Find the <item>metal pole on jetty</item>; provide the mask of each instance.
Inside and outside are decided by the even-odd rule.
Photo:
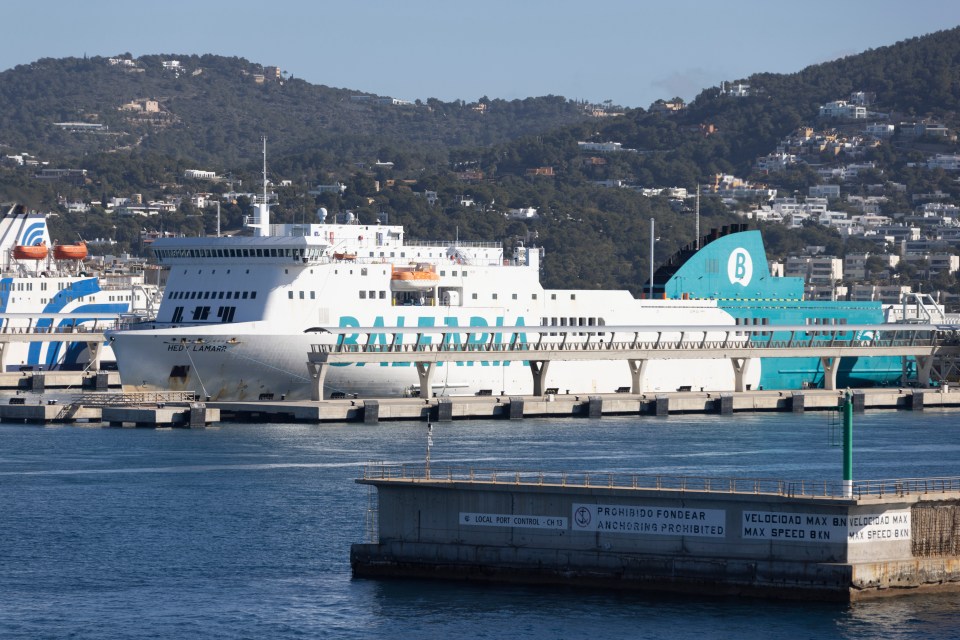
[[[430,451],[433,443],[432,440],[432,423],[428,422],[427,429],[427,445],[426,449],[425,470],[426,478],[429,479],[430,477]]]
[[[649,267],[649,278],[648,299],[652,299],[653,297],[654,264],[654,250],[655,236],[654,232],[655,226],[655,220],[652,216],[650,219],[650,244]]]
[[[853,403],[851,394],[848,390],[842,403],[843,419],[843,489],[844,497],[849,498],[853,498]]]

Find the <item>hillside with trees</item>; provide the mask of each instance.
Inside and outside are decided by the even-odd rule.
[[[670,188],[694,190],[726,173],[761,182],[783,194],[801,194],[821,180],[816,168],[854,160],[849,151],[792,165],[777,173],[757,171],[756,158],[769,154],[798,128],[849,130],[851,123],[822,121],[820,107],[858,91],[871,97],[871,108],[890,123],[934,120],[955,133],[960,125],[960,29],[952,29],[785,74],[760,73],[738,80],[752,88],[749,97],[734,97],[720,87],[707,88],[688,105],[671,100],[612,116],[556,96],[509,101],[483,98],[471,103],[430,100],[401,104],[357,91],[314,85],[244,59],[213,56],[147,56],[114,65],[105,58],[42,60],[0,73],[0,152],[29,153],[49,166],[86,170],[80,182],[36,180],[36,168],[0,166],[0,198],[60,212],[54,231],[64,237],[113,237],[115,250],[143,252],[142,232],[213,233],[216,222],[211,210],[197,210],[187,199],[192,194],[259,190],[261,135],[268,138],[268,174],[281,199],[273,214],[277,221],[309,220],[321,205],[333,215],[350,210],[364,223],[405,224],[410,237],[475,240],[534,243],[545,248],[543,282],[548,286],[623,287],[639,293],[648,273],[649,219],[656,220],[656,260],[665,258],[694,238],[693,201],[670,195]],[[896,185],[883,205],[889,212],[913,210],[911,194],[940,193],[944,202],[960,203],[957,174],[919,166],[933,153],[957,153],[956,138],[908,139],[898,131],[890,140],[867,147],[856,160],[873,168],[842,184],[846,193],[866,195],[878,185]],[[809,224],[788,233],[779,224],[766,229],[768,248],[776,258],[809,245],[829,246],[840,253],[865,249],[831,229]],[[179,202],[177,210],[162,216],[123,218],[105,213],[111,198],[131,196]],[[739,212],[761,202],[731,203],[705,196],[700,202],[701,230],[741,220]],[[224,200],[220,219],[225,228],[238,228],[248,202],[242,195]],[[625,151],[614,153],[585,152],[582,143],[614,142]],[[185,179],[188,168],[214,171],[222,179],[212,182]],[[343,194],[309,195],[316,184],[344,184]],[[90,202],[89,212],[67,213],[65,202]],[[94,130],[71,130],[64,121],[101,125]],[[537,217],[509,216],[510,210],[536,209]],[[154,112],[137,111],[132,104],[155,101]]]

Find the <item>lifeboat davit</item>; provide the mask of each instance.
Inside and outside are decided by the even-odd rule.
[[[424,290],[433,288],[438,283],[440,279],[439,275],[435,272],[433,265],[428,265],[422,264],[407,268],[399,267],[394,267],[391,278],[392,288],[402,290]]]
[[[86,245],[84,241],[80,241],[73,244],[67,245],[55,245],[53,251],[55,259],[60,260],[81,260],[87,257],[88,254]]]
[[[30,246],[24,245],[18,245],[13,248],[13,258],[20,260],[42,260],[46,258],[48,253],[48,249],[44,241],[39,244]]]

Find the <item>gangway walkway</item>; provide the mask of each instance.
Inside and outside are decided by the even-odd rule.
[[[647,364],[652,359],[730,359],[735,378],[735,391],[745,391],[745,376],[753,359],[768,357],[786,358],[819,357],[824,370],[824,389],[836,389],[838,367],[841,357],[901,357],[905,367],[907,358],[915,358],[919,381],[929,381],[935,357],[956,357],[960,352],[960,326],[921,324],[883,324],[879,325],[755,325],[626,326],[374,327],[313,328],[307,331],[330,335],[334,340],[311,345],[308,360],[314,400],[320,400],[328,366],[350,363],[414,363],[418,373],[421,397],[429,397],[434,366],[438,362],[521,361],[528,363],[533,377],[534,395],[543,395],[549,364],[554,361],[626,361],[631,377],[631,393],[640,393]],[[411,343],[402,342],[406,335],[417,336]]]
[[[116,328],[120,313],[85,312],[76,313],[0,313],[0,371],[7,371],[7,345],[12,343],[35,342],[81,342],[86,344],[90,354],[91,370],[98,370],[100,366],[101,348],[105,341],[105,331]]]

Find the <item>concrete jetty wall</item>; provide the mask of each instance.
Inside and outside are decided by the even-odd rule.
[[[960,491],[859,497],[858,499],[702,491],[655,490],[596,486],[566,486],[529,483],[419,479],[362,479],[378,489],[377,542],[353,545],[350,557],[356,577],[400,576],[541,583],[843,601],[926,590],[960,588]]]

